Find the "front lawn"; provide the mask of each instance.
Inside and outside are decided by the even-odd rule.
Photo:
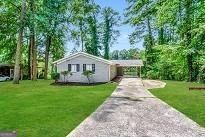
[[[167,84],[165,88],[159,89],[154,89],[150,90],[153,94],[167,103],[178,110],[183,113],[196,122],[202,126],[205,127],[205,90],[191,90],[190,92],[188,88],[192,86],[205,86],[205,84],[191,83],[187,82],[167,81],[165,81]]]
[[[116,87],[116,84],[105,84],[94,86],[53,86],[49,84],[53,81],[40,80],[36,82],[27,81],[23,81],[18,85],[14,85],[10,82],[1,82],[0,85],[0,132],[5,131],[16,131],[20,137],[63,137],[65,136],[96,109],[113,91]]]

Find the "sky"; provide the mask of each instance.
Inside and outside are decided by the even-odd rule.
[[[117,28],[120,32],[120,36],[118,37],[117,42],[114,43],[110,49],[111,51],[116,50],[128,49],[132,47],[133,47],[137,48],[142,49],[142,42],[140,42],[135,45],[130,45],[128,35],[132,33],[132,29],[134,29],[129,26],[130,25],[123,25],[125,24],[121,25],[121,26]],[[128,6],[126,0],[95,0],[96,4],[98,4],[102,7],[100,8],[108,7],[108,6],[113,8],[115,11],[119,12],[120,15],[123,21],[123,19],[124,9]],[[69,48],[70,51],[73,48]],[[72,45],[74,44],[70,44],[68,45]]]

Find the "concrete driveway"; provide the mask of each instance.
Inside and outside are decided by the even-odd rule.
[[[75,129],[67,137],[205,137],[205,130],[199,126],[194,122],[190,119],[178,111],[174,109],[160,100],[154,97],[149,91],[145,89],[142,83],[141,79],[135,78],[124,78],[121,82],[117,88],[109,98],[92,114],[86,119]]]

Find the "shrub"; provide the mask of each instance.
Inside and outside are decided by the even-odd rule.
[[[51,78],[55,80],[56,83],[60,77],[60,73],[52,73],[51,76]]]
[[[68,76],[68,75],[72,76],[72,73],[69,71],[62,71],[61,73],[64,77],[64,82],[66,82],[66,78],[65,80],[66,76]]]
[[[93,71],[87,70],[83,72],[82,75],[86,76],[88,80],[88,84],[90,84],[90,77],[95,73],[91,72]]]

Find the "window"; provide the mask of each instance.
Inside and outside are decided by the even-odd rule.
[[[73,72],[79,72],[80,70],[80,65],[78,64],[68,64],[68,71]]]
[[[86,71],[87,70],[95,72],[95,64],[83,64],[83,71]]]
[[[77,65],[76,64],[72,64],[71,67],[71,72],[77,72]]]
[[[90,64],[86,64],[86,70],[92,71],[92,65]]]

